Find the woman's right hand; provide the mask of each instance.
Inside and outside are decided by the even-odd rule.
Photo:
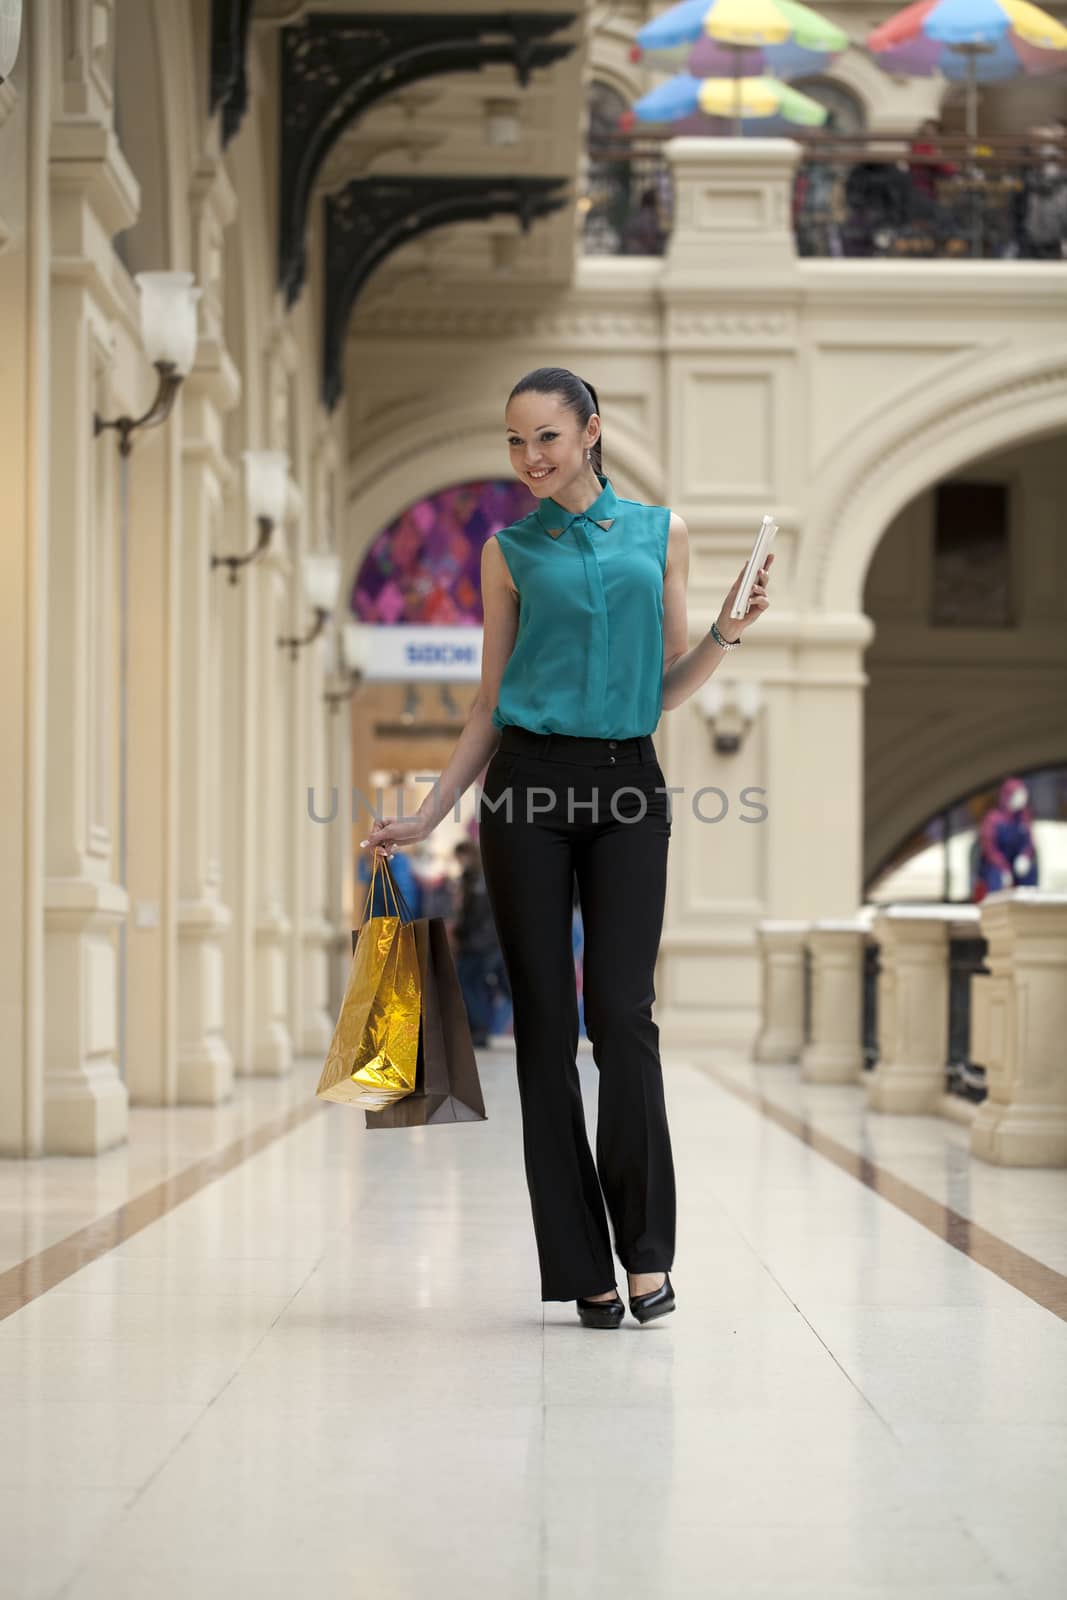
[[[373,822],[369,838],[360,841],[360,846],[372,849],[379,854],[391,859],[397,848],[407,847],[423,840],[432,832],[432,825],[427,818],[417,814],[413,817],[395,818],[376,818]]]

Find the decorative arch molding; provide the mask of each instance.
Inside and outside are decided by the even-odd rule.
[[[346,334],[353,307],[368,278],[391,252],[429,231],[456,222],[488,219],[501,213],[515,216],[525,234],[536,220],[561,209],[567,204],[566,177],[503,177],[465,175],[460,177],[424,176],[374,176],[352,179],[339,194],[327,197],[325,208],[325,285],[323,303],[322,400],[329,411],[334,410],[343,392]]]
[[[1048,703],[1036,706],[1009,725],[997,724],[993,734],[987,726],[963,723],[947,740],[942,726],[927,729],[909,749],[909,791],[896,794],[882,816],[871,821],[865,842],[864,883],[868,884],[902,842],[935,815],[1006,774],[1067,763],[1067,750],[1061,730]]]
[[[623,18],[607,19],[597,27],[592,39],[588,79],[590,83],[601,83],[616,91],[629,107],[651,87],[654,78],[647,66],[632,62],[630,54],[636,30]]]
[[[480,405],[458,410],[450,416],[447,427],[435,431],[424,413],[405,422],[395,421],[386,438],[349,463],[347,507],[341,552],[344,575],[342,593],[348,593],[372,540],[414,502],[459,483],[505,477],[509,474],[500,411]],[[606,441],[608,474],[619,495],[659,505],[665,487],[661,465],[626,424],[609,420]]]
[[[867,127],[873,131],[916,125],[922,115],[937,115],[947,89],[945,82],[937,77],[928,78],[894,79],[858,47],[852,47],[840,56],[829,69],[813,75],[841,85],[860,101],[864,110]]]
[[[1067,413],[1067,348],[1023,350],[1002,344],[954,367],[948,376],[902,398],[863,427],[820,480],[806,520],[810,533],[802,546],[797,588],[802,603],[830,612],[862,610],[862,586],[875,549],[895,516],[918,494],[947,475],[994,452],[1062,431]]]

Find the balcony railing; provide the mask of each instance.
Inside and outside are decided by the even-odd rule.
[[[963,137],[943,137],[935,151],[912,148],[909,139],[885,136],[804,134],[793,189],[793,223],[798,255],[810,257],[921,259],[940,258],[1064,260],[1067,256],[1067,152],[1007,137],[982,142],[973,150]],[[623,137],[589,144],[584,193],[584,250],[589,255],[663,255],[672,225],[673,188],[662,137]]]

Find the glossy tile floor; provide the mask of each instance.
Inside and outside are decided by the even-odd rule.
[[[790,1068],[754,1069],[738,1062],[668,1061],[667,1088],[679,1181],[678,1312],[653,1326],[582,1330],[571,1305],[540,1304],[511,1055],[502,1049],[480,1054],[488,1123],[369,1134],[350,1108],[313,1104],[307,1117],[0,1322],[0,1596],[103,1600],[467,1597],[483,1588],[505,1600],[582,1600],[582,1596],[952,1600],[1051,1599],[1067,1593],[1067,1322],[943,1240],[729,1089],[728,1082],[757,1085],[842,1141],[1058,1270],[1067,1264],[1067,1174],[989,1170],[968,1163],[965,1129],[935,1119],[866,1117],[860,1089],[804,1089]],[[227,1108],[134,1113],[131,1146],[93,1162],[0,1163],[0,1264],[10,1267],[309,1100],[319,1066],[306,1062],[286,1084],[244,1080]],[[592,1133],[596,1069],[583,1051],[582,1072]],[[102,1248],[92,1229],[80,1235],[81,1260]]]

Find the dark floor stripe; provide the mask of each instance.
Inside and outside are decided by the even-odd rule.
[[[1067,1321],[1067,1278],[871,1161],[815,1128],[809,1121],[770,1100],[765,1094],[716,1067],[701,1062],[703,1069],[719,1084],[921,1224],[931,1232],[1058,1317]]]
[[[130,1200],[108,1214],[0,1274],[0,1322],[154,1222],[199,1191],[289,1133],[323,1109],[324,1102],[310,1098]]]

